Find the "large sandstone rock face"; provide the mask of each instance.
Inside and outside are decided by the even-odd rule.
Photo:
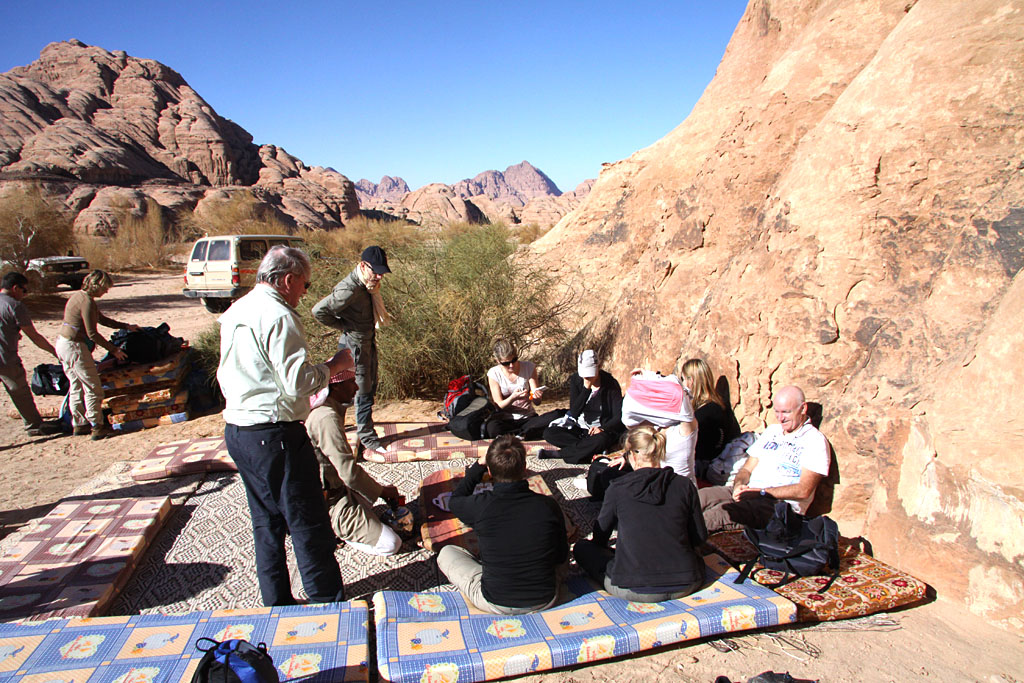
[[[588,198],[533,247],[553,268],[582,277],[587,294],[580,301],[593,336],[611,338],[610,369],[621,377],[637,364],[671,371],[691,356],[703,356],[729,383],[732,402],[744,428],[756,430],[771,420],[770,397],[776,388],[795,382],[824,407],[823,430],[836,448],[840,474],[833,511],[845,535],[867,534],[878,555],[934,584],[938,592],[1007,627],[1024,631],[1024,445],[1024,280],[1024,7],[1017,0],[852,0],[848,2],[752,0],[733,37],[715,77],[688,118],[659,142],[603,169]]]
[[[78,214],[75,228],[86,233],[116,230],[116,211],[111,210],[110,199],[119,196],[137,203],[144,194],[169,211],[193,208],[206,187],[258,186],[266,190],[255,194],[281,210],[284,221],[295,226],[334,229],[359,212],[353,183],[332,169],[310,168],[274,145],[257,146],[243,128],[219,116],[175,71],[153,60],[140,59],[71,41],[47,45],[36,62],[0,75],[0,178],[68,178],[66,204]],[[100,204],[83,204],[85,196]]]

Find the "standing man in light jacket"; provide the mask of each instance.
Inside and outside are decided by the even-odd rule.
[[[310,397],[328,385],[328,377],[353,366],[350,353],[342,350],[324,364],[309,363],[303,327],[295,308],[309,286],[311,267],[307,255],[297,248],[278,246],[268,251],[258,268],[255,287],[219,318],[221,353],[217,376],[226,401],[224,413],[226,446],[242,477],[252,520],[258,578],[264,605],[271,606],[294,604],[285,554],[285,536],[290,533],[301,580],[311,603],[343,601],[343,582],[334,553],[336,544],[321,489],[318,461],[303,423],[310,410]]]
[[[391,272],[385,252],[380,246],[369,246],[362,252],[361,261],[350,274],[336,285],[330,294],[317,303],[312,310],[314,317],[324,325],[342,331],[338,345],[339,349],[349,349],[354,359],[358,392],[355,397],[355,419],[360,452],[370,460],[383,461],[384,449],[375,431],[372,413],[378,382],[378,360],[375,334],[378,325],[386,325],[390,320],[380,293],[380,286],[384,275]]]

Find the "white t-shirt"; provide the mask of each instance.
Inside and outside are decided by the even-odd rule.
[[[808,422],[790,434],[784,433],[780,424],[770,425],[747,451],[748,455],[758,459],[748,484],[751,488],[758,489],[798,484],[803,468],[827,477],[829,470],[830,458],[829,445],[823,434]],[[813,491],[806,499],[788,499],[790,504],[797,513],[804,514],[814,497]]]
[[[689,478],[696,487],[695,464],[695,452],[698,430],[694,429],[692,433],[682,436],[679,424],[663,430],[666,440],[666,452],[665,465],[671,467],[677,475]]]
[[[529,380],[533,375],[535,368],[535,364],[529,361],[519,360],[520,370],[517,379],[513,381],[509,379],[501,366],[497,365],[488,370],[487,375],[498,383],[500,394],[503,399],[508,397],[520,389],[529,389]],[[528,396],[511,403],[501,411],[512,414],[516,419],[524,418],[535,414],[534,407]]]

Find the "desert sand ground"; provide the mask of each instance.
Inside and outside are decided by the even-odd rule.
[[[799,626],[766,634],[745,635],[715,642],[728,644],[723,653],[707,642],[684,644],[603,664],[558,671],[524,678],[568,683],[598,681],[712,681],[720,674],[739,682],[766,670],[790,672],[797,680],[846,681],[902,681],[906,680],[1024,682],[1024,637],[995,628],[963,607],[940,596],[930,603],[872,619],[811,626]],[[140,459],[158,442],[220,434],[224,423],[215,415],[92,443],[87,437],[26,438],[6,393],[0,400],[0,533],[5,535],[24,522],[43,515],[73,488],[106,470],[112,462]],[[116,276],[116,286],[100,302],[102,310],[113,318],[143,325],[170,324],[172,334],[191,339],[215,320],[199,303],[182,298],[180,271],[159,273],[127,273]],[[30,297],[26,301],[37,327],[49,340],[55,338],[67,293]],[[431,419],[438,406],[426,400],[381,405],[375,413],[381,421]],[[20,353],[28,369],[41,362],[57,362],[23,338]],[[60,399],[53,397],[36,398],[43,415],[56,413]]]

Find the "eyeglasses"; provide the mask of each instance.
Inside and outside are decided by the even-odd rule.
[[[308,291],[310,287],[311,283],[308,279],[304,283],[304,291]]]
[[[500,365],[511,368],[519,360],[517,356],[515,358],[505,361],[499,361]]]

